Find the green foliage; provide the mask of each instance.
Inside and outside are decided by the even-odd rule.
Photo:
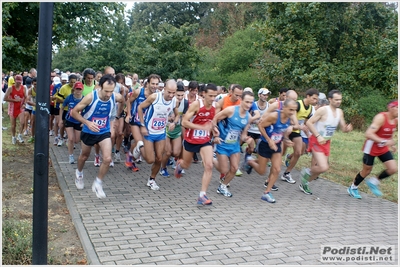
[[[264,47],[266,51],[271,51],[278,59],[273,61],[261,60],[261,75],[270,83],[276,85],[280,82],[282,86],[291,82],[295,88],[307,88],[314,87],[326,92],[335,88],[348,92],[354,96],[360,95],[366,87],[380,91],[387,97],[394,97],[397,91],[397,13],[393,8],[381,3],[332,3],[314,2],[312,3],[268,3],[268,12],[269,18],[261,28],[266,37]]]
[[[6,219],[8,220],[3,220],[2,229],[2,264],[7,265],[28,265],[32,264],[32,228],[31,224],[27,221],[19,221],[11,219]]]
[[[83,41],[87,44],[93,43],[101,36],[111,36],[114,30],[107,25],[112,25],[113,19],[119,15],[123,15],[124,4],[120,3],[112,2],[55,2],[53,16],[53,45],[59,48],[66,46],[74,46],[77,41]],[[39,14],[39,2],[4,2],[2,5],[3,18],[2,23],[2,57],[3,67],[7,70],[19,71],[37,66],[37,61]]]
[[[161,24],[157,30],[150,27],[145,27],[139,31],[132,32],[129,36],[126,44],[130,49],[129,57],[125,64],[125,68],[131,71],[136,72],[142,77],[146,76],[152,73],[158,73],[163,79],[172,78],[179,78],[192,79],[196,71],[199,60],[199,54],[192,44],[192,37],[188,34],[194,30],[195,25],[183,25],[179,29],[169,24]]]

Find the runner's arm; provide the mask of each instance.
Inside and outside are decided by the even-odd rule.
[[[144,118],[143,109],[147,108],[148,107],[153,103],[157,96],[157,95],[158,94],[154,93],[150,95],[145,101],[140,104],[137,111],[138,115],[141,125],[145,125]]]
[[[339,123],[341,131],[344,132],[348,132],[352,131],[353,127],[352,128],[352,124],[346,124],[345,120],[344,119],[343,111],[340,109],[339,108],[340,115],[340,119]]]
[[[372,123],[370,125],[365,133],[365,137],[377,143],[381,143],[384,142],[385,139],[378,137],[376,133],[384,124],[385,120],[385,118],[383,114],[377,114],[373,119]],[[389,144],[392,145],[395,143],[393,141],[393,144]],[[389,140],[385,141],[388,142],[388,141]]]

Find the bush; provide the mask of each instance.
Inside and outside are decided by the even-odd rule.
[[[17,221],[12,219],[10,220],[3,220],[2,231],[2,265],[32,265],[32,227],[30,222],[26,221]]]
[[[358,99],[359,113],[362,117],[364,117],[367,124],[371,123],[374,116],[380,112],[388,110],[387,109],[387,105],[390,101],[391,100],[387,98],[379,93],[376,92],[375,94],[371,94],[367,96]]]

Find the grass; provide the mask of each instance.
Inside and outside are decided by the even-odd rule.
[[[329,159],[330,167],[328,171],[320,176],[324,178],[346,186],[351,185],[353,180],[356,175],[362,168],[362,159],[363,155],[362,148],[365,139],[364,132],[354,131],[348,133],[344,133],[337,131],[332,139],[331,148],[331,155]],[[396,174],[384,179],[380,186],[380,188],[383,194],[383,198],[393,202],[398,203],[398,172]],[[384,164],[382,164],[378,158],[375,158],[375,163],[372,171],[369,177],[374,176],[378,176],[384,169]],[[310,167],[310,157],[303,155],[299,160],[296,166],[297,170],[303,167]],[[364,182],[359,187],[360,191],[372,194]],[[394,153],[395,160],[398,161],[398,154]],[[394,137],[397,141],[397,131]],[[290,148],[288,151],[292,151]]]
[[[2,263],[5,265],[27,265],[31,264],[32,256],[32,229],[30,221],[22,220],[20,221],[12,219],[13,220],[3,220],[2,229]]]

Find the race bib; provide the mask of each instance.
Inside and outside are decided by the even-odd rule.
[[[273,133],[270,138],[274,143],[279,144],[277,143],[281,142],[282,138],[283,138],[283,134],[281,133]]]
[[[209,134],[210,133],[206,130],[200,130],[196,129],[195,131],[194,129],[193,136],[193,137],[198,138],[207,137]]]
[[[165,128],[166,124],[166,118],[153,118],[151,125],[152,125],[152,129],[157,130],[161,130]]]
[[[328,139],[332,138],[333,135],[336,129],[336,127],[330,126],[326,126],[325,131],[325,133],[323,137],[326,139]]]
[[[93,117],[92,120],[92,122],[96,123],[97,125],[100,129],[106,127],[107,122],[107,118],[101,118]]]
[[[227,135],[224,142],[226,143],[230,143],[231,144],[236,143],[239,138],[241,132],[238,130],[230,130]]]

